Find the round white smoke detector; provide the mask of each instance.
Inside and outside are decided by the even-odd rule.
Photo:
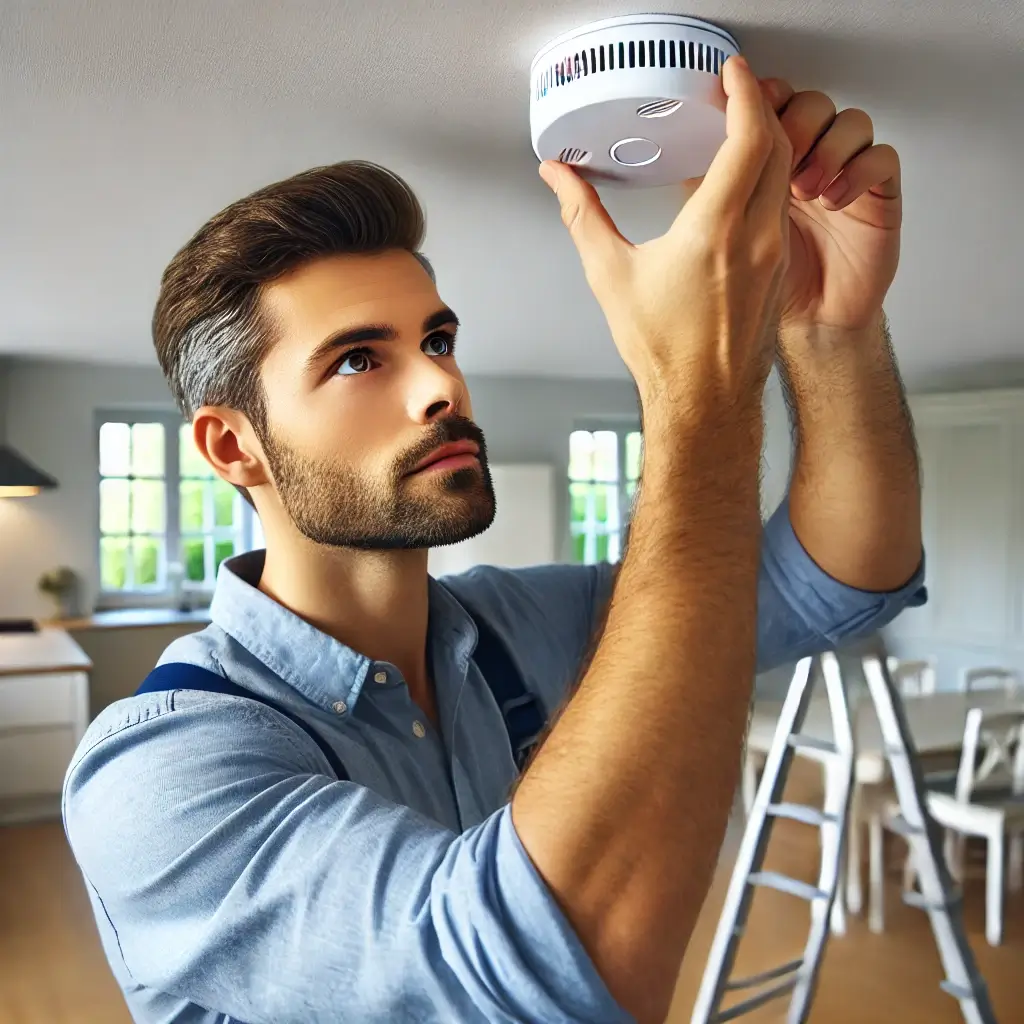
[[[676,15],[633,15],[598,21],[559,36],[540,50],[531,66],[531,133],[534,150],[540,160],[558,160],[572,165],[590,181],[638,187],[662,186],[705,174],[725,137],[725,100],[718,77],[723,62],[740,51],[732,34],[705,21]]]

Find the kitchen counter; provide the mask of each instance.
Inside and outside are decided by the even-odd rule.
[[[64,629],[45,627],[34,633],[0,633],[0,676],[21,676],[69,672],[88,672],[92,667],[91,661],[81,648]]]

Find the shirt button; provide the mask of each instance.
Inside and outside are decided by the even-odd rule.
[[[414,734],[417,738],[424,738],[426,731],[424,725],[418,720],[413,723],[412,729]]]
[[[386,672],[382,671],[379,671],[374,674],[374,681],[379,684],[386,683],[388,678]]]
[[[341,701],[338,701],[333,704],[333,710],[338,714],[344,714],[347,710],[347,706],[345,702]]]

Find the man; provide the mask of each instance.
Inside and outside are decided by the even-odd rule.
[[[199,231],[166,270],[153,324],[158,357],[208,462],[253,501],[266,533],[266,551],[237,557],[222,568],[207,630],[175,642],[161,660],[212,670],[260,699],[183,689],[139,695],[104,710],[83,740],[65,781],[65,821],[112,967],[137,1022],[661,1021],[709,882],[736,786],[753,673],[878,628],[923,595],[918,472],[910,422],[886,334],[881,304],[896,270],[900,218],[899,165],[893,149],[873,145],[869,118],[778,82],[759,83],[741,58],[724,67],[728,141],[667,234],[639,247],[621,238],[592,190],[564,166],[542,165],[619,350],[637,384],[646,432],[643,480],[621,568],[553,566],[514,572],[485,568],[441,583],[428,579],[426,550],[485,530],[495,513],[485,448],[454,353],[457,324],[420,256],[423,215],[404,183],[372,164],[337,164],[271,186],[229,207]],[[550,720],[547,735],[519,778],[504,719],[478,666],[476,615],[499,637]],[[763,385],[776,356],[784,367],[797,430],[796,464],[788,499],[762,531],[758,493]],[[341,778],[311,732],[344,764]]]

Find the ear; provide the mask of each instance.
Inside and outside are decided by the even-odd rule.
[[[195,413],[192,424],[194,441],[198,450],[219,476],[231,484],[249,489],[270,482],[270,476],[265,466],[263,450],[247,417],[241,411],[220,406],[204,406]]]

